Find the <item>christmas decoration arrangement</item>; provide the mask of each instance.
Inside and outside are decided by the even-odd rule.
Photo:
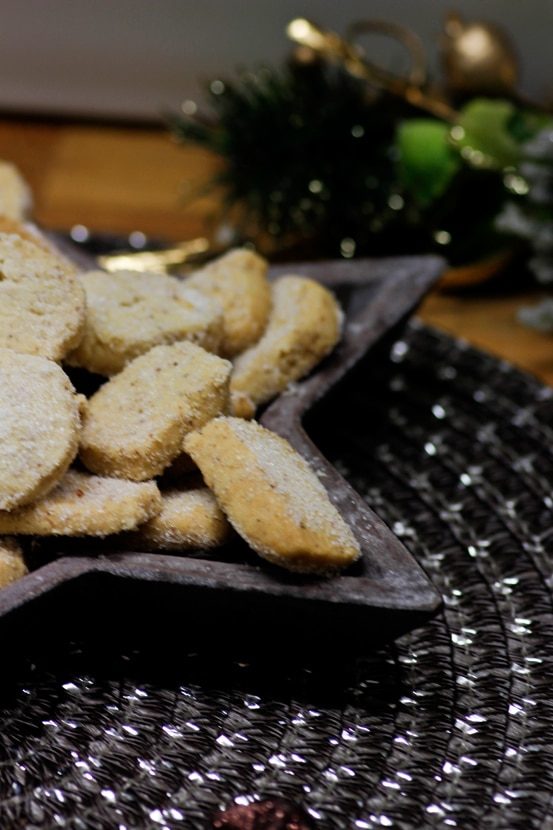
[[[176,137],[211,150],[226,162],[210,185],[224,190],[225,215],[217,220],[231,230],[232,243],[249,241],[266,254],[287,258],[377,255],[439,251],[451,264],[446,279],[451,287],[478,282],[506,271],[512,261],[524,280],[553,281],[551,220],[553,216],[553,115],[538,103],[526,100],[517,92],[518,60],[510,40],[500,28],[482,21],[465,22],[457,13],[447,16],[441,41],[442,76],[437,83],[428,79],[425,51],[416,34],[398,25],[381,21],[363,21],[353,24],[343,38],[304,19],[293,20],[286,31],[295,45],[284,67],[262,67],[229,80],[213,79],[207,90],[209,108],[204,112],[189,100],[169,122]],[[390,73],[369,60],[369,36],[387,35],[402,45],[410,55],[410,67],[404,75]],[[553,302],[548,317],[553,322]]]

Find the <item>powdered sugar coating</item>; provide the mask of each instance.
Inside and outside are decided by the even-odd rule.
[[[182,342],[167,346],[158,346],[133,361],[120,373],[103,386],[88,402],[81,437],[80,456],[87,468],[96,473],[138,480],[144,480],[160,474],[182,450],[182,441],[186,434],[227,409],[228,403],[228,386],[231,367],[230,363],[189,342]]]
[[[220,546],[229,536],[230,526],[211,491],[205,487],[194,486],[186,489],[174,488],[162,492],[162,508],[159,514],[144,524],[130,536],[129,543],[142,550],[184,550],[192,548],[208,549]]]
[[[348,565],[360,555],[360,548],[353,534],[329,499],[325,489],[305,460],[282,438],[254,422],[231,417],[220,417],[188,436],[184,445],[200,469],[207,484],[213,491],[220,505],[237,532],[263,557],[290,570],[321,573],[331,572]]]
[[[76,271],[66,260],[15,234],[0,233],[0,347],[8,348],[21,353],[41,355],[59,361],[79,342],[82,332],[85,314],[85,301],[84,290],[76,278]]]
[[[58,485],[45,497],[36,503],[11,512],[0,512],[0,533],[12,533],[24,535],[103,536],[135,528],[159,512],[161,508],[161,497],[155,482],[133,482],[117,479],[94,476],[74,470],[69,470]]]
[[[185,287],[191,287],[220,302],[224,310],[221,354],[227,357],[231,357],[240,353],[254,344],[261,336],[267,323],[271,306],[271,293],[267,277],[268,263],[254,252],[239,248],[226,253],[189,277],[185,283]]]
[[[68,358],[68,362],[100,374],[111,375],[121,371],[128,362],[157,345],[186,340],[197,343],[210,351],[217,351],[221,339],[222,321],[222,309],[219,303],[191,289],[185,289],[181,281],[163,274],[122,271],[115,274],[93,271],[79,276],[86,293],[87,310],[83,337],[78,347]]]
[[[26,504],[48,492],[64,474],[77,452],[80,425],[79,400],[68,378],[57,364],[43,357],[21,354],[5,349],[0,349],[0,509],[7,510]]]
[[[297,276],[285,276],[275,281],[272,292],[273,306],[267,329],[259,342],[236,359],[231,380],[231,394],[244,393],[257,405],[266,402],[284,390],[291,383],[298,380],[312,370],[334,347],[339,340],[343,315],[332,293],[314,280]]]

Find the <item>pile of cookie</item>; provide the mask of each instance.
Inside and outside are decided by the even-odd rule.
[[[307,373],[339,342],[342,314],[331,292],[311,279],[289,275],[268,283],[266,261],[248,249],[233,250],[184,279],[156,273],[81,273],[26,220],[23,194],[12,215],[0,219],[0,584],[6,584],[26,572],[18,537],[110,537],[110,548],[160,551],[218,547],[236,532],[263,558],[296,572],[332,573],[359,557],[359,545],[306,461],[284,440],[253,420],[257,409]],[[102,377],[98,389],[87,399],[69,380],[70,367]]]

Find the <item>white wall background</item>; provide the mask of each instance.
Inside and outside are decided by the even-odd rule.
[[[177,107],[184,98],[200,98],[201,81],[231,74],[236,68],[280,61],[289,49],[283,30],[292,16],[307,16],[328,27],[342,31],[350,21],[360,18],[382,18],[396,21],[416,30],[434,53],[445,14],[452,8],[451,0],[0,0],[0,110],[9,110],[131,118],[156,118],[169,107]],[[553,98],[553,0],[458,0],[455,8],[467,17],[485,18],[505,25],[517,45],[523,70],[521,88],[530,95]],[[375,55],[392,63],[401,60],[399,50],[392,59],[383,40],[375,41]]]

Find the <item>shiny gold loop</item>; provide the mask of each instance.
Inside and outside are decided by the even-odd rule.
[[[304,18],[296,18],[288,24],[286,31],[289,38],[300,45],[308,47],[323,57],[340,63],[348,72],[374,86],[402,98],[413,106],[430,113],[434,116],[454,123],[457,119],[457,113],[449,104],[438,97],[425,91],[420,84],[414,83],[409,79],[386,72],[379,67],[368,62],[358,46],[334,32],[322,29],[311,21]]]
[[[422,42],[416,33],[396,23],[380,20],[362,20],[353,22],[346,30],[346,40],[354,45],[361,53],[366,64],[371,67],[382,77],[386,77],[390,80],[395,79],[407,81],[412,86],[425,86],[427,79],[427,56]],[[373,33],[385,35],[397,41],[409,52],[411,64],[408,72],[404,78],[381,68],[376,64],[368,59],[365,51],[358,42],[360,36]]]

